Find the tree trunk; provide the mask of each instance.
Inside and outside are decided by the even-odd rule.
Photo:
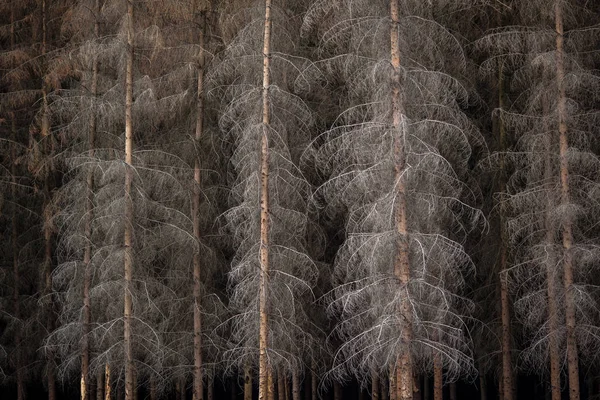
[[[379,376],[375,370],[374,369],[371,373],[371,396],[372,400],[379,400],[380,398],[379,391],[380,383]]]
[[[422,400],[421,381],[419,374],[414,376],[413,387],[413,400]]]
[[[267,399],[270,400],[275,400],[275,389],[274,391],[275,385],[275,380],[273,370],[269,364],[268,375],[268,388]]]
[[[567,359],[569,386],[569,400],[580,400],[578,353],[576,337],[576,310],[573,286],[574,282],[572,244],[573,246],[572,222],[569,218],[564,218],[562,225],[562,239],[564,255],[563,270],[563,281],[565,292],[565,311],[567,338]],[[568,141],[567,111],[565,82],[563,13],[561,2],[557,0],[555,4],[556,50],[556,77],[558,88],[558,123],[560,152],[561,205],[566,206],[570,203],[568,153],[569,146]]]
[[[156,378],[153,375],[150,379],[150,392],[149,394],[150,400],[157,400]]]
[[[317,400],[318,398],[317,388],[318,386],[318,380],[316,372],[316,366],[313,362],[313,369],[311,373],[311,400]]]
[[[403,105],[401,96],[400,67],[400,52],[399,31],[400,17],[398,0],[392,0],[390,4],[391,24],[390,34],[391,42],[391,62],[394,69],[394,79],[392,89],[392,99],[393,125],[396,132],[394,144],[396,187],[396,232],[398,236],[398,244],[394,270],[394,275],[398,279],[401,291],[400,320],[405,321],[400,330],[401,348],[397,358],[396,384],[398,393],[397,400],[412,400],[413,394],[413,373],[411,352],[412,332],[412,315],[409,302],[409,291],[408,286],[410,279],[409,256],[409,245],[408,241],[406,193],[403,175],[405,168],[406,156],[404,146],[404,130],[406,126],[403,113]]]
[[[283,371],[283,367],[280,366],[277,372],[278,400],[285,400],[285,396],[284,379],[285,379]]]
[[[18,240],[18,217],[16,207],[13,206],[12,210],[11,233],[12,260],[13,262],[13,313],[18,325],[15,330],[14,344],[15,350],[15,360],[17,391],[17,400],[25,400],[23,369],[21,347],[21,334],[20,293],[19,249]],[[11,162],[11,199],[15,205],[18,203],[17,194],[16,166],[17,154],[17,125],[14,110],[10,112],[11,121],[11,142],[10,146]],[[10,44],[11,50],[16,50],[15,22],[15,4],[11,6]],[[14,68],[14,62],[11,62],[11,68]]]
[[[270,128],[271,115],[269,93],[270,86],[271,32],[272,25],[271,12],[272,0],[265,0],[264,36],[263,41],[263,76],[262,99],[262,118],[263,130],[261,138],[260,171],[260,267],[259,312],[260,321],[259,332],[259,400],[267,400],[269,370],[270,368],[267,351],[268,345],[268,291],[269,269],[269,149],[268,135]]]
[[[127,35],[125,89],[126,96],[125,103],[125,188],[124,192],[125,202],[124,215],[125,219],[124,240],[124,278],[125,282],[124,297],[124,314],[125,380],[125,400],[134,400],[133,376],[134,370],[132,334],[132,318],[133,260],[133,233],[134,215],[132,195],[133,167],[132,153],[133,149],[133,127],[132,114],[133,92],[134,26],[134,13],[133,0],[127,0]]]
[[[397,400],[397,390],[396,379],[395,368],[390,368],[389,383],[388,387],[389,393],[389,399],[392,400]]]
[[[215,374],[211,373],[208,378],[208,380],[207,387],[208,385],[207,392],[207,400],[214,400],[214,375]]]
[[[502,380],[504,400],[513,400],[513,382],[511,352],[511,332],[510,301],[508,291],[508,279],[507,275],[508,267],[508,240],[506,230],[504,213],[501,209],[500,216],[500,230],[501,234],[499,279],[500,285],[502,333]],[[504,153],[507,149],[506,138],[506,130],[501,116],[499,114],[495,121],[497,125],[500,147],[501,160],[499,186],[499,190],[502,194],[506,192],[505,164]],[[504,74],[502,62],[500,61],[498,67],[498,108],[504,110]]]
[[[443,367],[441,357],[441,355],[436,351],[434,355],[434,373],[433,384],[434,400],[443,400]]]
[[[380,388],[381,400],[389,400],[390,398],[389,393],[390,385],[388,380],[386,376],[384,375],[380,380]]]
[[[480,388],[480,400],[487,400],[487,388],[486,379],[484,374],[480,374],[479,376]]]
[[[450,400],[457,400],[457,387],[456,382],[452,382],[449,386],[449,396]]]
[[[104,371],[100,369],[97,373],[96,378],[96,384],[97,388],[96,393],[96,400],[104,400]]]
[[[252,400],[252,380],[251,369],[249,365],[246,365],[244,369],[244,400]]]
[[[111,400],[111,373],[109,364],[107,363],[105,366],[105,380],[104,378],[105,388],[104,392],[105,396],[105,400]]]
[[[557,299],[558,299],[556,270],[556,257],[553,249],[555,242],[555,235],[551,220],[551,214],[553,207],[552,199],[549,195],[545,219],[546,240],[547,252],[546,268],[548,315],[550,332],[549,337],[550,369],[550,380],[552,400],[561,400],[560,373],[560,350],[557,336],[560,324],[559,319]],[[551,157],[552,151],[552,136],[546,135],[545,141],[546,153],[544,163],[545,161],[544,181],[550,184],[549,190],[552,190],[552,183],[554,180]],[[544,115],[548,114],[548,105],[543,103]]]
[[[300,394],[301,390],[299,376],[298,377],[298,372],[294,370],[292,373],[292,400],[300,400]]]
[[[83,261],[84,265],[83,288],[83,321],[82,344],[81,367],[81,400],[89,400],[90,396],[88,388],[89,384],[89,364],[90,360],[89,337],[91,318],[90,289],[91,282],[92,231],[94,184],[93,169],[90,168],[87,174],[86,181],[86,195],[85,224],[84,233],[86,240]],[[92,101],[91,111],[88,130],[88,149],[90,157],[94,157],[96,132],[97,128],[95,105],[98,83],[98,58],[95,54],[92,65],[92,78],[90,88],[90,93]],[[99,35],[99,26],[98,19],[96,16],[94,27],[94,37],[97,39]],[[100,4],[99,0],[95,0],[95,15],[98,15],[100,11]]]
[[[194,192],[192,209],[193,233],[197,243],[197,247],[193,259],[193,286],[194,308],[193,322],[194,328],[194,361],[193,384],[193,400],[203,400],[202,341],[201,296],[201,269],[200,246],[201,239],[200,224],[200,217],[199,213],[201,198],[201,166],[198,154],[195,159],[194,176]],[[200,23],[201,27],[198,40],[198,44],[201,49],[197,69],[197,92],[196,105],[197,111],[196,120],[195,135],[196,147],[202,138],[204,129],[204,74],[205,60],[204,51],[205,43],[206,13],[203,9]]]
[[[339,382],[334,382],[334,400],[342,400],[343,396],[342,388]]]

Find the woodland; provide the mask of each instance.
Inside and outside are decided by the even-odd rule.
[[[561,400],[600,399],[600,27],[600,0],[0,0],[0,398],[5,399],[156,400],[160,399],[359,400]]]

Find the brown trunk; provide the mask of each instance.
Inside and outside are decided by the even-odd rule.
[[[267,349],[268,349],[268,291],[269,269],[269,151],[268,133],[270,128],[271,115],[269,93],[270,86],[271,32],[272,25],[271,12],[271,0],[265,0],[265,13],[263,47],[263,76],[262,99],[262,118],[263,130],[261,138],[260,183],[260,267],[259,312],[260,323],[259,330],[259,400],[267,400],[269,368]]]
[[[273,371],[269,364],[268,375],[268,388],[267,399],[270,400],[275,400],[275,379]]]
[[[289,380],[287,376],[284,376],[284,394],[285,400],[290,400]]]
[[[422,400],[421,396],[422,396],[420,375],[416,375],[414,378],[413,385],[413,400]]]
[[[208,385],[207,392],[207,400],[214,400],[214,375],[211,373],[208,378],[208,380],[207,387]]]
[[[342,400],[343,394],[341,385],[337,382],[335,382],[334,385],[334,400]]]
[[[499,279],[500,285],[502,333],[502,381],[504,397],[505,400],[512,400],[513,396],[513,382],[511,352],[510,301],[508,291],[508,279],[507,275],[508,267],[508,242],[505,223],[506,223],[504,214],[501,210],[500,217],[501,244],[500,249],[500,266]],[[504,153],[507,149],[506,140],[506,132],[502,117],[498,115],[495,122],[497,126],[500,146],[501,162],[500,169],[499,190],[502,194],[506,192],[505,165]],[[502,62],[499,62],[498,83],[498,108],[504,110],[504,74]]]
[[[150,379],[150,392],[149,394],[150,400],[157,400],[156,378],[153,375]]]
[[[392,400],[397,400],[397,396],[398,392],[397,390],[396,379],[395,368],[390,368],[389,385],[388,384],[389,395],[389,399]]]
[[[397,252],[394,267],[394,274],[400,285],[401,294],[400,319],[405,324],[400,329],[401,348],[397,358],[396,384],[398,393],[397,400],[412,400],[413,392],[413,373],[411,352],[412,332],[412,315],[409,302],[408,286],[410,279],[408,234],[407,225],[407,211],[405,187],[403,175],[405,168],[406,157],[405,150],[403,146],[405,125],[401,92],[400,72],[400,52],[399,31],[400,17],[398,0],[392,0],[390,4],[391,24],[390,34],[391,42],[391,62],[394,69],[394,75],[392,89],[392,113],[393,125],[396,132],[394,143],[396,190],[396,212],[395,219],[398,238]]]
[[[298,377],[298,372],[294,370],[292,373],[292,400],[300,400],[300,392],[301,392],[299,376]]]
[[[249,365],[246,365],[244,369],[244,400],[252,400],[252,380],[251,369]]]
[[[132,334],[132,317],[133,261],[133,219],[134,215],[132,195],[133,167],[132,153],[133,149],[133,128],[132,113],[133,93],[134,25],[134,13],[133,0],[127,0],[127,35],[125,89],[126,94],[125,105],[125,186],[124,195],[125,199],[124,259],[124,278],[125,282],[124,297],[124,321],[125,373],[125,400],[134,400],[133,374],[134,368]]]
[[[380,380],[380,388],[381,400],[389,400],[390,398],[389,393],[390,385],[388,380],[386,376],[383,376]]]
[[[431,400],[430,380],[429,376],[426,374],[424,374],[423,379],[423,399],[426,400]]]
[[[111,371],[108,362],[105,366],[105,377],[104,381],[105,387],[104,392],[105,396],[105,400],[111,400],[112,396],[111,389],[112,389],[111,384]]]
[[[316,366],[313,362],[313,370],[311,373],[311,400],[317,400],[317,392],[318,380],[316,372]]]
[[[487,388],[486,379],[484,374],[480,374],[479,376],[480,388],[480,400],[487,400]]]
[[[96,380],[96,388],[97,386],[96,395],[96,400],[104,400],[104,371],[100,369],[97,373]]]
[[[449,386],[449,396],[450,400],[457,400],[457,386],[455,382],[451,382]]]
[[[193,323],[194,327],[194,362],[193,385],[193,400],[203,400],[202,341],[201,298],[201,269],[200,246],[201,237],[200,224],[201,180],[201,167],[198,155],[195,160],[194,177],[194,193],[192,209],[193,230],[194,236],[197,242],[197,247],[193,259],[193,285],[194,307]],[[203,136],[204,120],[204,66],[205,62],[204,53],[205,39],[206,12],[202,11],[201,27],[198,40],[198,44],[201,50],[197,70],[197,109],[195,135],[196,146],[198,145]]]
[[[285,396],[284,379],[285,379],[283,371],[283,367],[280,366],[277,372],[278,400],[285,400]]]
[[[379,376],[375,370],[374,369],[371,373],[371,396],[372,400],[378,400],[380,399],[379,390],[380,385]]]
[[[22,357],[21,351],[20,294],[20,276],[18,254],[19,250],[18,241],[18,228],[17,224],[18,218],[16,208],[13,206],[11,226],[11,239],[13,270],[13,308],[14,317],[18,324],[15,330],[15,335],[14,339],[15,347],[15,360],[17,391],[17,400],[24,400],[25,398]],[[15,114],[11,111],[11,142],[10,146],[11,160],[11,200],[16,204],[18,203],[17,194],[17,183],[16,179],[17,173],[16,169],[17,151],[16,147],[17,139],[17,126]],[[10,44],[11,50],[15,50],[16,46],[15,33],[15,7],[14,3],[11,7]]]
[[[443,400],[443,367],[442,363],[441,356],[437,351],[434,355],[434,371],[433,384],[434,400]]]
[[[83,298],[83,320],[81,368],[81,400],[89,400],[90,396],[88,388],[89,384],[89,362],[90,356],[89,351],[89,337],[91,318],[90,289],[91,282],[91,271],[92,237],[93,203],[94,188],[93,171],[91,167],[87,174],[86,181],[86,195],[85,224],[84,233],[86,240],[83,259],[84,265]],[[88,130],[88,149],[90,156],[94,158],[96,130],[97,123],[95,109],[95,102],[97,94],[98,72],[98,60],[95,55],[92,66],[92,79],[90,87],[90,93],[92,100],[92,104]],[[96,17],[94,27],[94,37],[98,39],[99,33],[99,27],[98,20]],[[95,12],[97,16],[100,9],[100,1],[95,0]]]
[[[548,247],[546,265],[547,293],[549,326],[550,330],[549,339],[550,367],[550,380],[552,400],[561,400],[560,375],[560,350],[557,336],[560,324],[559,319],[557,299],[558,299],[557,282],[556,258],[554,254],[555,235],[551,220],[551,214],[553,207],[551,196],[548,196],[548,200],[545,225],[546,235],[546,246]],[[554,178],[552,168],[552,137],[548,134],[545,139],[545,163],[544,180],[549,186],[549,190],[553,190],[553,184]],[[547,115],[548,106],[544,104],[544,115]]]
[[[573,259],[572,248],[573,244],[572,221],[568,218],[564,218],[562,225],[562,241],[564,254],[563,271],[563,281],[565,292],[565,311],[567,338],[567,359],[569,386],[569,400],[579,400],[580,396],[579,379],[578,354],[576,335],[576,311],[574,289]],[[564,207],[570,203],[569,182],[568,149],[569,149],[568,138],[566,95],[565,81],[563,12],[561,2],[556,0],[555,7],[556,45],[556,62],[557,68],[556,77],[558,88],[558,123],[560,150],[561,203]]]

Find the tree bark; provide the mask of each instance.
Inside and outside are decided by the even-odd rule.
[[[11,238],[13,269],[13,313],[18,325],[15,330],[14,344],[15,350],[15,360],[17,391],[17,400],[24,400],[25,396],[21,347],[21,333],[20,292],[19,248],[18,241],[18,216],[16,208],[13,206],[12,210],[11,233]],[[10,112],[11,124],[11,142],[10,146],[11,162],[11,199],[15,205],[18,203],[17,194],[16,166],[17,154],[17,124],[14,111]],[[16,50],[15,22],[15,5],[11,5],[10,18],[11,22],[10,29],[10,44],[11,50]],[[11,62],[11,68],[14,68],[14,62]]]
[[[574,295],[573,253],[572,248],[573,244],[572,221],[566,216],[562,223],[562,241],[564,254],[563,259],[563,281],[565,292],[565,311],[567,338],[567,359],[569,386],[569,400],[579,400],[580,396],[577,340],[576,339],[576,309]],[[558,88],[558,123],[560,150],[561,204],[566,207],[570,202],[568,154],[569,147],[568,140],[567,114],[564,59],[565,57],[564,42],[563,14],[561,1],[556,0],[555,5],[556,51],[556,77]]]
[[[134,370],[132,334],[132,315],[133,263],[133,234],[134,214],[132,194],[133,168],[132,152],[133,148],[133,126],[132,115],[133,93],[134,29],[134,11],[133,0],[127,0],[127,35],[125,89],[126,98],[125,103],[125,188],[124,192],[125,200],[124,220],[125,225],[124,234],[124,278],[125,282],[124,295],[124,314],[125,380],[125,400],[134,400],[133,376]]]
[[[390,385],[389,381],[385,375],[380,379],[380,386],[381,400],[389,400],[390,398]]]
[[[192,209],[193,233],[197,243],[197,247],[193,259],[193,286],[194,308],[193,322],[194,328],[194,361],[193,384],[193,400],[203,400],[202,334],[201,295],[201,269],[200,246],[201,239],[200,224],[201,180],[201,166],[198,154],[195,159],[194,176],[194,192]],[[206,12],[202,9],[201,27],[198,40],[198,44],[200,48],[200,52],[197,69],[197,92],[196,103],[197,113],[196,118],[195,137],[197,147],[203,135],[204,127],[204,73],[205,61],[204,50],[205,44]]]
[[[269,151],[268,133],[270,129],[271,115],[269,94],[270,84],[271,36],[272,23],[271,14],[272,0],[265,0],[265,12],[263,46],[263,71],[262,104],[262,120],[263,130],[261,138],[260,171],[260,277],[259,300],[259,316],[260,320],[259,333],[259,400],[268,400],[268,378],[271,372],[268,360],[268,302],[269,260]]]
[[[428,375],[426,374],[424,374],[423,381],[423,399],[426,400],[431,400],[430,380]]]
[[[317,400],[318,398],[317,388],[318,386],[318,380],[316,371],[316,367],[315,363],[312,364],[311,379],[311,400]]]
[[[104,371],[100,369],[97,373],[96,378],[96,384],[97,388],[96,393],[96,400],[104,400]]]
[[[81,391],[80,389],[81,400],[89,400],[90,396],[88,388],[89,384],[89,365],[90,359],[89,338],[91,319],[90,288],[91,282],[92,229],[93,213],[94,180],[93,170],[91,167],[87,174],[86,181],[86,193],[85,224],[84,233],[86,241],[83,260],[84,266],[83,289],[83,321],[81,367]],[[97,126],[95,107],[95,102],[97,94],[98,82],[98,57],[94,55],[92,66],[92,78],[90,88],[90,92],[92,103],[88,131],[88,149],[90,157],[94,157],[96,132]],[[98,15],[100,11],[100,4],[99,0],[95,0],[95,10],[94,37],[97,39],[99,35]]]
[[[380,398],[379,391],[380,383],[379,376],[375,370],[374,369],[371,373],[371,396],[372,400],[379,400]]]
[[[398,393],[397,400],[412,400],[413,394],[413,373],[411,352],[412,332],[412,315],[409,302],[409,291],[408,286],[410,279],[409,252],[407,220],[406,190],[403,175],[405,168],[406,156],[404,146],[404,130],[406,126],[404,119],[404,108],[401,93],[400,49],[399,32],[400,17],[398,0],[391,0],[390,4],[391,24],[390,34],[391,42],[391,62],[394,69],[394,78],[392,88],[392,113],[393,125],[396,132],[394,143],[396,190],[396,207],[395,212],[396,232],[398,236],[398,244],[394,270],[394,275],[398,279],[402,293],[400,309],[400,319],[404,324],[400,330],[401,348],[397,358],[396,384]]]
[[[514,387],[513,382],[511,352],[511,332],[510,301],[508,291],[508,279],[507,275],[508,267],[508,240],[506,230],[504,213],[501,209],[500,216],[500,230],[501,234],[500,257],[500,270],[498,276],[500,285],[502,333],[502,380],[504,400],[513,400]],[[498,129],[501,156],[500,161],[500,169],[499,190],[502,194],[506,192],[505,164],[504,153],[507,149],[506,138],[506,130],[501,116],[499,115],[495,118]],[[498,108],[504,110],[504,74],[502,62],[500,61],[498,67]]]
[[[487,400],[487,387],[485,375],[481,374],[479,375],[480,389],[480,400]]]
[[[105,380],[104,378],[105,388],[104,392],[105,396],[105,400],[111,400],[111,374],[110,365],[106,362],[105,369]]]
[[[413,400],[422,400],[421,382],[420,375],[416,375],[414,376],[413,385]]]
[[[244,400],[252,400],[252,380],[251,369],[249,365],[246,365],[244,369]]]
[[[285,400],[284,375],[283,371],[283,367],[279,366],[277,373],[277,380],[278,400]]]
[[[397,400],[397,393],[398,395],[396,380],[395,368],[390,368],[389,383],[388,388],[389,392],[389,399],[392,400]]]
[[[437,351],[434,355],[434,373],[433,384],[434,400],[443,400],[443,368],[441,356]]]
[[[339,382],[334,382],[334,388],[333,386],[334,392],[334,400],[342,400],[343,396],[342,388]]]
[[[546,245],[548,247],[546,265],[547,294],[548,306],[548,315],[550,332],[549,337],[550,371],[550,383],[552,400],[561,400],[560,375],[560,352],[557,334],[560,327],[557,301],[558,297],[556,272],[556,257],[553,249],[555,242],[555,235],[551,220],[551,214],[553,207],[552,198],[548,196],[547,210],[545,215]],[[551,156],[552,152],[552,137],[546,134],[545,143],[545,149],[546,153],[544,163],[545,163],[544,180],[550,185],[548,190],[553,190],[552,182],[554,181]],[[547,115],[548,105],[543,104],[544,115]]]
[[[452,382],[449,386],[449,396],[450,400],[457,400],[457,387],[456,382]]]
[[[207,387],[208,385],[207,392],[207,400],[214,400],[214,374],[212,373],[208,376],[208,380]]]
[[[294,370],[292,373],[292,400],[300,400],[300,394],[301,390],[299,376],[298,377],[298,372]]]

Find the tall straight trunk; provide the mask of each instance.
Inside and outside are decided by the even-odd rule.
[[[392,113],[393,125],[396,132],[394,145],[396,188],[396,196],[397,200],[395,221],[398,238],[397,251],[394,268],[394,274],[401,286],[402,293],[400,309],[400,320],[404,322],[400,334],[401,349],[397,357],[396,385],[398,393],[397,400],[412,400],[413,392],[413,372],[411,352],[412,332],[412,315],[409,302],[408,284],[410,280],[409,253],[407,222],[406,190],[403,175],[406,159],[406,152],[403,145],[405,124],[404,117],[404,107],[401,93],[400,72],[400,50],[399,31],[400,17],[398,0],[391,0],[390,4],[391,24],[390,34],[391,42],[391,62],[394,69],[394,81],[392,87]]]
[[[201,180],[201,168],[199,155],[195,158],[194,177],[194,193],[192,209],[193,231],[194,237],[197,242],[197,246],[193,259],[193,288],[194,308],[193,317],[194,359],[193,382],[193,400],[203,400],[202,331],[201,296],[201,269],[200,246],[201,237],[200,224]],[[205,59],[204,55],[205,37],[206,13],[202,11],[201,26],[198,40],[198,44],[200,48],[200,56],[198,61],[197,74],[197,109],[195,133],[195,139],[197,146],[202,138],[204,129],[204,69]]]
[[[97,373],[96,380],[96,384],[97,388],[96,393],[96,400],[104,400],[104,371],[100,369]]]
[[[342,387],[340,383],[338,382],[334,382],[334,400],[342,400],[343,396]]]
[[[500,285],[502,333],[501,334],[502,356],[502,380],[504,400],[513,400],[513,391],[514,393],[511,354],[511,329],[510,302],[508,290],[508,279],[507,275],[508,267],[508,240],[506,231],[504,211],[500,210],[500,230],[501,234],[500,255],[500,268],[498,276]],[[499,193],[506,193],[505,162],[504,152],[507,150],[506,137],[506,130],[501,116],[497,115],[495,123],[497,124],[501,158],[499,186]],[[500,60],[498,75],[498,108],[504,110],[504,74],[502,62]]]
[[[479,376],[480,390],[480,400],[487,400],[487,386],[486,379],[484,374],[480,374]]]
[[[214,400],[214,374],[212,373],[208,376],[207,389],[207,400]]]
[[[111,382],[111,373],[110,366],[107,362],[105,365],[105,369],[104,374],[105,372],[105,377],[104,381],[105,387],[104,392],[105,396],[105,400],[111,400],[112,395],[111,390],[112,389]]]
[[[287,376],[284,376],[284,394],[285,400],[290,400],[289,380]]]
[[[274,375],[273,370],[272,368],[269,368],[268,375],[268,385],[267,400],[275,400],[275,379]]]
[[[553,208],[552,198],[548,195],[547,208],[545,215],[545,229],[546,233],[545,244],[550,249],[547,253],[546,268],[548,315],[550,332],[549,339],[550,371],[550,380],[551,396],[552,400],[561,400],[560,369],[560,352],[557,334],[560,325],[557,300],[558,296],[557,284],[555,276],[557,272],[556,265],[556,257],[553,250],[555,242],[555,235],[550,214]],[[553,189],[554,176],[552,169],[552,135],[547,134],[545,138],[544,180],[549,187],[549,191]],[[544,116],[548,114],[548,106],[544,102],[543,107]]]
[[[457,386],[456,382],[452,382],[449,386],[449,399],[452,400],[457,400]]]
[[[15,355],[16,378],[17,388],[17,400],[25,400],[23,369],[21,347],[21,327],[20,320],[21,316],[20,309],[20,276],[18,255],[19,247],[17,243],[18,239],[18,227],[17,223],[18,219],[16,207],[13,206],[12,210],[11,233],[11,238],[13,269],[13,309],[14,317],[18,324],[15,331],[14,341],[16,350]],[[16,146],[17,140],[17,124],[14,111],[10,113],[11,123],[11,142],[10,146],[11,162],[11,199],[15,205],[18,203],[17,194],[16,168],[17,152]],[[10,29],[10,44],[11,50],[16,50],[15,23],[15,5],[11,5],[10,18],[11,22]],[[14,64],[10,66],[14,69]]]
[[[564,218],[562,224],[563,264],[563,281],[565,292],[565,311],[567,338],[567,359],[569,386],[569,400],[580,400],[578,357],[576,334],[576,309],[574,296],[573,247],[572,221],[568,218]],[[570,203],[569,182],[568,149],[569,149],[568,138],[567,113],[564,57],[565,59],[564,42],[563,13],[561,3],[557,0],[555,6],[556,48],[556,77],[558,88],[558,123],[560,150],[561,205],[565,206]]]
[[[422,400],[421,382],[421,378],[419,374],[414,376],[413,385],[413,400]]]
[[[389,399],[392,400],[397,400],[397,396],[398,392],[397,390],[396,377],[395,370],[396,369],[392,368],[390,369],[389,382],[388,388],[389,392]]]
[[[269,270],[269,167],[269,147],[268,136],[270,128],[271,116],[269,92],[270,86],[271,35],[272,23],[271,14],[272,0],[265,0],[264,36],[263,41],[263,71],[262,104],[262,121],[263,129],[261,138],[260,171],[260,277],[259,300],[259,316],[260,320],[259,333],[259,400],[267,400],[268,394],[268,379],[270,374],[270,368],[267,351],[268,345],[268,292]]]
[[[300,391],[301,393],[300,381],[299,377],[298,372],[294,370],[292,373],[292,400],[300,400]]]
[[[381,400],[389,400],[390,398],[390,394],[389,387],[390,389],[389,381],[385,375],[380,379],[380,388]]]
[[[283,367],[280,366],[277,371],[277,374],[278,400],[285,400],[285,392],[284,381],[285,377],[284,376]]]
[[[150,379],[150,392],[149,394],[150,400],[157,400],[157,395],[156,380],[155,376],[152,376]]]
[[[53,268],[52,263],[52,243],[50,186],[51,172],[51,168],[46,165],[44,188],[44,229],[44,268],[45,286],[44,291],[47,301],[47,316],[46,327],[50,332],[54,327],[54,321],[51,277]],[[45,76],[42,83],[42,108],[41,135],[44,142],[44,151],[46,157],[50,157],[51,148],[50,137],[50,123],[48,101],[48,89]],[[52,351],[46,351],[46,365],[47,369],[46,373],[48,390],[48,400],[56,400],[56,388],[54,356]],[[41,58],[44,63],[45,59],[47,46],[47,5],[46,0],[41,0],[41,23],[42,35]]]
[[[318,384],[318,380],[316,370],[316,366],[314,362],[313,362],[312,366],[311,379],[311,400],[317,400],[318,396],[317,389]]]
[[[244,400],[252,400],[252,380],[251,369],[250,365],[246,365],[244,369]]]
[[[133,167],[132,153],[133,149],[133,127],[132,114],[133,92],[134,26],[134,13],[133,0],[126,0],[127,4],[127,46],[126,50],[125,99],[125,188],[124,192],[125,200],[124,220],[125,225],[124,234],[124,277],[125,281],[124,298],[124,313],[125,377],[125,400],[134,400],[134,393],[133,380],[134,368],[132,338],[132,303],[133,257],[133,233],[134,215],[132,195]]]
[[[371,373],[371,396],[372,400],[378,400],[380,399],[379,390],[380,382],[378,373],[374,370]]]
[[[434,400],[443,400],[443,368],[441,356],[437,351],[434,355],[434,371],[433,384]]]
[[[89,365],[90,359],[89,338],[91,319],[90,288],[91,274],[92,234],[93,208],[94,182],[92,168],[87,172],[86,183],[86,193],[85,224],[84,233],[86,240],[83,259],[84,265],[83,288],[83,309],[81,369],[81,388],[80,392],[81,400],[90,400],[89,385]],[[92,102],[90,118],[88,125],[88,146],[89,156],[93,159],[95,150],[95,141],[97,126],[97,122],[95,110],[95,103],[97,94],[98,80],[98,59],[95,54],[92,65],[92,77],[90,91]],[[94,37],[97,39],[99,35],[99,25],[97,16],[100,11],[100,0],[95,0],[95,12]]]

